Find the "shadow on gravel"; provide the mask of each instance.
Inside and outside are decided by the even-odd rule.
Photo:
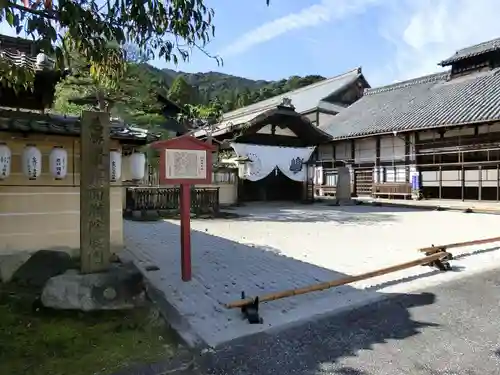
[[[389,298],[358,309],[331,317],[324,318],[270,335],[263,333],[244,339],[236,340],[212,353],[203,356],[201,362],[203,374],[261,375],[274,374],[317,375],[323,374],[354,375],[368,375],[369,373],[343,365],[337,362],[345,357],[356,356],[359,351],[372,349],[375,344],[383,344],[391,340],[402,340],[420,333],[424,329],[438,326],[433,323],[412,320],[410,309],[435,303],[435,295],[431,293],[420,293],[418,294],[388,294]]]
[[[234,208],[231,213],[242,216],[238,220],[244,221],[267,222],[331,222],[339,224],[361,224],[365,225],[378,224],[381,222],[393,222],[397,219],[396,214],[404,212],[416,212],[420,211],[412,208],[400,207],[379,207],[367,205],[337,206],[330,206],[321,203],[309,205],[277,202],[269,202],[265,204],[259,203],[248,204],[246,206]]]

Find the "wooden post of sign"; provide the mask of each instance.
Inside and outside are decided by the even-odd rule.
[[[191,186],[198,184],[212,184],[212,154],[213,149],[212,145],[208,144],[189,135],[186,135],[171,139],[155,142],[150,147],[161,150],[160,165],[160,183],[166,185],[176,185],[180,186],[180,191],[179,206],[181,222],[180,229],[181,259],[181,277],[184,282],[190,281],[192,277],[190,224],[191,216]]]
[[[183,281],[190,281],[192,276],[191,253],[190,221],[191,217],[191,200],[190,196],[191,190],[190,184],[184,183],[180,183],[180,217],[181,225],[180,223],[181,235],[181,276]]]

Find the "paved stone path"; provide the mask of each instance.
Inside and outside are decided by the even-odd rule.
[[[454,212],[433,212],[401,208],[360,206],[334,207],[323,205],[301,206],[282,206],[269,204],[249,206],[232,211],[241,215],[239,219],[192,220],[193,281],[185,284],[180,279],[179,229],[177,221],[147,222],[124,222],[126,250],[121,258],[132,260],[144,271],[160,299],[166,302],[165,308],[183,319],[183,330],[189,331],[191,344],[215,346],[240,337],[266,330],[282,328],[289,324],[337,311],[380,298],[386,293],[403,292],[439,283],[490,267],[500,260],[500,251],[489,251],[455,261],[458,272],[438,274],[428,267],[419,267],[337,288],[272,302],[261,306],[264,325],[251,325],[242,319],[238,310],[227,310],[221,304],[240,298],[241,290],[252,296],[299,287],[360,273],[421,257],[415,250],[420,247],[481,238],[498,236],[500,216]],[[455,253],[467,253],[492,249],[496,245],[485,245],[475,248],[460,249]],[[161,270],[146,272],[148,265],[157,265]]]

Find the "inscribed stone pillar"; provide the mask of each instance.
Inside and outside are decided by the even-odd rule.
[[[81,130],[80,169],[80,241],[81,269],[82,273],[89,273],[102,271],[108,268],[110,261],[110,163],[109,159],[110,141],[110,126],[109,113],[86,111],[82,113]]]
[[[345,167],[338,167],[337,170],[338,174],[336,192],[336,199],[338,203],[342,205],[351,203],[351,177],[350,173],[349,168]]]

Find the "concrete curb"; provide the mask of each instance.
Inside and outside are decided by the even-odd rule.
[[[176,308],[171,304],[168,301],[161,291],[153,287],[146,281],[148,297],[158,306],[160,312],[168,324],[179,336],[184,345],[192,349],[199,351],[209,347],[209,346],[196,332],[192,327],[186,318],[185,319]]]
[[[200,351],[210,347],[196,332],[185,317],[170,303],[162,292],[151,285],[147,277],[147,272],[137,265],[136,261],[131,259],[121,259],[126,263],[132,263],[135,268],[144,276],[144,282],[147,296],[157,307],[160,313],[167,323],[175,332],[182,343],[187,347],[196,351]]]
[[[500,214],[500,209],[488,208],[481,208],[472,206],[468,207],[452,206],[445,206],[433,204],[415,204],[400,202],[383,202],[375,200],[363,200],[359,202],[363,205],[369,205],[385,207],[408,208],[425,210],[448,211],[455,211],[467,213],[497,214]]]

